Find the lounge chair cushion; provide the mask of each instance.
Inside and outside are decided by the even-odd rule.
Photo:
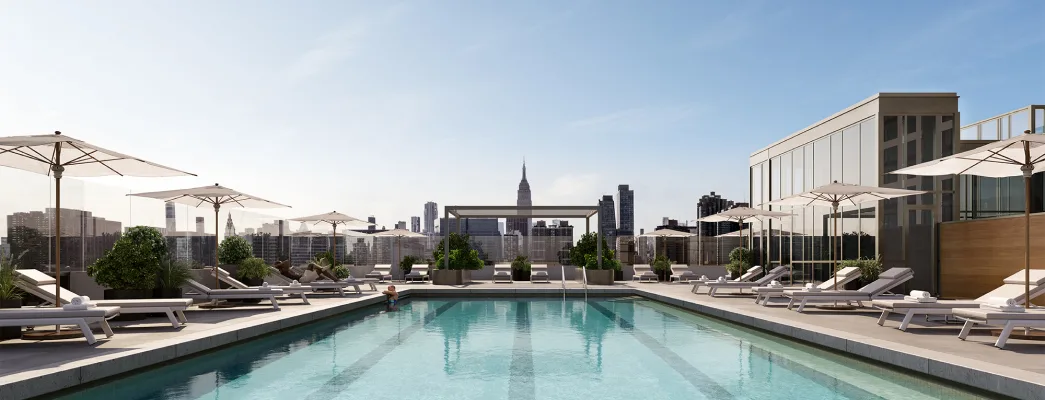
[[[167,308],[188,307],[193,304],[193,299],[173,298],[168,299],[132,299],[110,300],[97,300],[93,299],[90,301],[101,307],[145,308]]]
[[[784,293],[789,296],[800,297],[802,296],[809,297],[844,296],[853,298],[854,300],[863,298],[864,299],[871,299],[871,294],[866,292],[849,290],[835,291],[829,291],[811,292],[803,290],[789,290]]]
[[[113,317],[119,314],[120,307],[96,307],[83,310],[66,310],[62,308],[52,307],[33,307],[31,308],[7,309],[0,309],[0,319],[33,319],[56,318],[106,318]]]
[[[55,285],[56,281],[55,279],[36,269],[20,269],[16,271],[16,275],[24,281],[35,286],[51,285]]]
[[[952,311],[955,316],[981,321],[992,320],[998,321],[1015,320],[1045,320],[1045,310],[1040,310],[1031,309],[1024,312],[1006,312],[995,310],[979,308],[963,308]]]
[[[980,303],[976,302],[957,300],[939,300],[936,302],[918,302],[899,299],[880,299],[871,301],[873,307],[895,310],[918,308],[919,309],[938,309],[961,308],[978,308]]]
[[[1030,285],[1045,285],[1045,269],[1030,269]],[[1026,274],[1025,270],[1021,270],[1016,273],[1004,279],[1002,283],[1024,285]]]

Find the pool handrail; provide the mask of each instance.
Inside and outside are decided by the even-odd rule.
[[[565,274],[565,270],[563,265],[560,265],[561,271],[561,282],[563,293],[563,299],[565,302],[566,296],[566,287]]]

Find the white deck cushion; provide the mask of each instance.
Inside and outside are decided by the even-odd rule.
[[[0,319],[33,319],[56,318],[107,318],[115,316],[119,314],[120,307],[96,307],[83,310],[66,310],[62,308],[52,307],[28,307],[16,309],[0,309]]]
[[[1030,269],[1030,285],[1045,285],[1045,270],[1041,269]],[[1002,283],[1024,285],[1025,282],[1026,270],[1022,270],[1004,279]]]

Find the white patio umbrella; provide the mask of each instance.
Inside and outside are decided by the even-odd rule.
[[[793,214],[775,211],[771,211],[748,207],[737,207],[703,218],[699,222],[738,222],[743,231],[745,220],[752,219],[770,218],[777,219],[794,216]],[[741,234],[741,247],[743,247],[743,237]]]
[[[698,236],[692,233],[679,231],[671,229],[660,229],[651,232],[640,235],[642,237],[661,237],[666,238],[673,237],[688,238],[686,237]],[[656,251],[654,255],[656,257]]]
[[[328,223],[332,225],[333,233],[332,232],[333,241],[331,248],[331,254],[336,257],[336,250],[337,228],[338,225],[355,225],[364,224],[369,225],[373,223],[366,221],[340,213],[333,211],[329,213],[291,219],[293,221],[320,223]]]
[[[1024,134],[1004,140],[993,142],[975,149],[939,159],[893,171],[893,174],[932,176],[959,175],[963,174],[997,178],[1019,176],[1024,177],[1025,203],[1024,217],[1025,227],[1025,295],[1029,300],[1030,272],[1030,227],[1031,179],[1037,166],[1045,161],[1045,135],[1033,134],[1027,129]],[[1028,300],[1027,307],[1034,307]]]
[[[404,229],[394,229],[386,231],[373,234],[372,236],[395,237],[397,238],[397,242],[399,257],[401,262],[402,258],[401,249],[401,242],[402,238],[407,237],[425,237],[425,235],[418,233],[412,232],[408,230]]]
[[[118,175],[123,176],[152,177],[193,176],[196,175],[109,150],[63,135],[58,130],[52,135],[13,136],[0,138],[0,165],[46,175],[53,175],[55,182],[55,268],[56,274],[55,307],[61,307],[60,295],[61,267],[61,180],[63,176],[84,177],[94,177]]]
[[[815,188],[809,191],[774,201],[769,202],[770,205],[793,206],[828,206],[832,207],[833,227],[833,233],[831,239],[833,271],[837,269],[837,252],[834,244],[837,233],[837,219],[839,205],[856,205],[867,202],[883,200],[927,193],[922,191],[855,185],[835,182]],[[837,290],[837,274],[834,274],[834,290]]]
[[[197,208],[205,204],[213,205],[215,216],[215,235],[216,243],[214,268],[218,268],[218,248],[219,218],[218,214],[222,206],[246,208],[290,208],[288,206],[243,193],[216,184],[211,186],[143,193],[128,194],[128,196],[144,197],[188,205]],[[215,288],[220,288],[220,280],[215,272]]]

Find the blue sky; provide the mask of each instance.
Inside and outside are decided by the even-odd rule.
[[[522,160],[526,159],[535,204],[591,204],[623,182],[635,188],[637,226],[650,229],[666,215],[680,220],[695,219],[697,197],[713,190],[737,201],[746,199],[748,154],[875,93],[893,91],[958,91],[964,124],[1033,103],[1044,103],[1045,30],[1041,29],[1044,2],[992,0],[892,1],[556,1],[510,2],[468,1],[288,1],[2,2],[0,10],[0,136],[60,131],[93,143],[199,174],[201,178],[101,180],[140,191],[218,183],[294,206],[292,210],[263,211],[272,215],[295,216],[336,210],[359,216],[374,215],[386,226],[422,213],[423,204],[513,204]],[[0,211],[33,209],[49,195],[47,179],[0,169],[0,179],[31,186],[32,195],[0,199]],[[84,183],[79,203],[115,220],[155,210],[127,211],[126,201]]]

